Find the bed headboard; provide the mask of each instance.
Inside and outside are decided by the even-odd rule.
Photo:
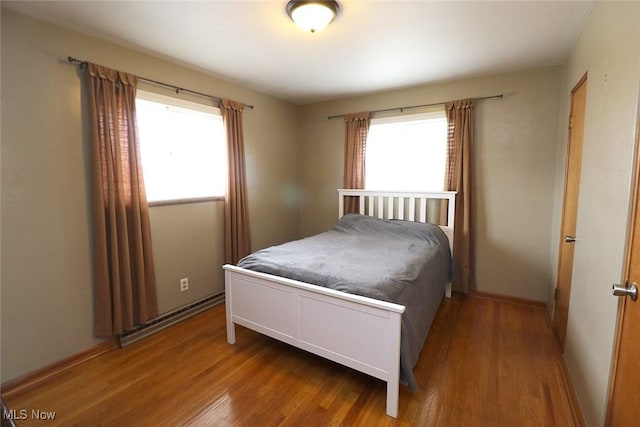
[[[447,207],[446,224],[440,226],[449,238],[450,247],[452,247],[453,237],[455,205],[455,198],[456,192],[452,191],[436,192],[406,192],[365,190],[339,189],[339,210],[338,215],[340,219],[344,214],[345,197],[358,197],[358,213],[365,215],[373,216],[383,219],[396,219],[421,222],[428,222],[427,207],[428,200],[447,200]]]

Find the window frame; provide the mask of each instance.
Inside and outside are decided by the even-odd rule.
[[[222,113],[219,107],[198,102],[174,97],[143,89],[136,90],[136,99],[141,99],[147,101],[168,105],[179,108],[192,110],[216,115],[222,117]],[[147,205],[151,207],[190,204],[194,203],[213,202],[226,200],[226,189],[225,194],[221,195],[206,196],[188,197],[169,199],[151,201],[147,200]],[[144,173],[144,162],[142,158],[140,159],[143,164],[143,175]],[[135,123],[137,127],[139,133],[139,124]],[[225,176],[228,180],[228,171]]]
[[[446,111],[443,109],[430,109],[432,110],[415,113],[403,114],[397,114],[381,117],[372,118],[369,127],[368,135],[371,135],[371,130],[372,126],[378,125],[395,124],[416,121],[424,121],[437,119],[446,121],[445,122],[444,138],[442,142],[445,156],[443,165],[444,169],[442,174],[443,178],[443,185],[441,189],[412,189],[407,191],[429,192],[433,191],[437,192],[442,191],[446,184],[446,181],[444,177],[446,172],[447,129],[446,127],[447,119]],[[378,188],[367,188],[367,174],[368,168],[366,167],[367,159],[367,151],[368,147],[365,147],[365,168],[364,185],[365,189],[385,191]],[[397,188],[393,190],[403,190]],[[367,138],[369,141],[369,136]]]

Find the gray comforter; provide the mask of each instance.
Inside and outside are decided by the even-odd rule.
[[[239,261],[238,266],[249,269],[331,288],[336,290],[404,305],[406,309],[402,317],[401,356],[401,381],[415,390],[417,386],[412,372],[444,292],[444,286],[451,278],[451,258],[447,237],[437,225],[391,220],[382,220],[358,214],[349,214],[340,219],[329,231],[307,238],[260,250]]]

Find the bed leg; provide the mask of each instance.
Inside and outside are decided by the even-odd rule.
[[[401,313],[391,313],[391,320],[394,328],[390,331],[389,341],[390,345],[389,350],[389,357],[390,363],[388,367],[387,387],[386,396],[386,414],[396,419],[398,415],[399,398],[400,364],[401,332]]]
[[[396,419],[398,415],[399,395],[399,380],[387,382],[386,405],[386,414]]]
[[[232,322],[228,321],[227,322],[227,342],[230,344],[235,344],[236,340],[235,330],[235,326]]]
[[[452,292],[452,284],[451,282],[447,282],[445,286],[445,297],[450,298],[451,298]]]
[[[231,311],[232,301],[230,288],[232,281],[232,276],[230,271],[226,270],[225,273],[225,304],[226,318],[227,340],[228,344],[235,344],[236,341],[235,326],[232,320],[232,309]]]

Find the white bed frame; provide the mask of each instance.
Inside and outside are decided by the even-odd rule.
[[[394,418],[398,415],[400,359],[401,315],[406,310],[404,306],[341,292],[315,285],[268,274],[252,271],[231,265],[224,265],[225,280],[227,340],[231,345],[236,342],[235,325],[240,325],[383,380],[387,382],[386,413]],[[447,225],[442,227],[452,243],[455,205],[455,192],[410,193],[406,192],[385,192],[362,190],[339,190],[339,218],[344,213],[344,196],[359,196],[359,211],[363,214],[389,219],[401,219],[423,222],[427,221],[427,199],[448,199]],[[444,291],[448,298],[451,294],[450,282]]]

